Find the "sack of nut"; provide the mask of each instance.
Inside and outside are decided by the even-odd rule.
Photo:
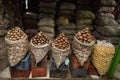
[[[59,34],[59,35],[52,43],[52,51],[51,49],[52,56],[56,64],[57,68],[59,68],[59,67],[65,60],[71,52],[70,45],[70,44],[67,37],[63,34],[65,33],[63,33]]]
[[[94,49],[92,55],[92,62],[95,67],[100,75],[101,76],[105,74],[109,67],[111,61],[115,53],[115,49],[114,45],[110,43],[105,41],[106,40],[100,41],[98,39],[97,44],[94,45]]]
[[[72,46],[73,52],[77,58],[81,65],[81,67],[88,58],[90,56],[93,49],[93,44],[94,46],[95,40],[93,36],[92,37],[90,30],[89,32],[89,28],[84,28],[84,29],[75,34],[74,39],[72,43]]]
[[[36,65],[38,63],[43,59],[50,49],[50,44],[51,40],[50,39],[47,35],[42,32],[40,32],[34,36],[31,40],[30,42],[31,50],[32,54],[34,55],[36,60]]]
[[[25,32],[24,32],[18,27],[14,27],[16,28],[13,28],[7,32],[6,37],[5,35],[5,40],[7,44],[7,50],[8,58],[10,65],[10,66],[14,66],[18,64],[25,56],[28,50],[28,37]]]

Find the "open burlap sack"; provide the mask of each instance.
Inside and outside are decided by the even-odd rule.
[[[52,43],[52,51],[51,49],[52,56],[56,64],[57,68],[59,68],[59,67],[65,60],[71,52],[70,47],[68,49],[64,50],[63,50],[56,48]]]
[[[25,56],[28,50],[28,38],[26,34],[24,38],[17,41],[12,41],[8,39],[5,37],[5,40],[7,44],[7,50],[8,58],[10,65],[10,66],[14,66],[18,64]]]
[[[96,68],[98,72],[101,76],[104,75],[105,75],[105,74],[108,69],[113,56],[115,52],[115,48],[111,43],[104,41],[97,41],[97,44],[94,45],[94,49],[92,55],[92,62],[93,64]]]
[[[72,43],[72,48],[74,53],[78,60],[81,65],[81,67],[88,58],[90,56],[93,49],[92,45],[93,46],[95,42],[94,40],[89,43],[83,43],[80,41],[75,37],[74,38],[74,39]]]
[[[32,41],[30,41],[30,43],[31,47],[30,45],[31,49],[30,47],[32,53],[34,56],[36,60],[36,66],[37,64],[38,63],[43,59],[50,49],[50,42],[52,41],[49,41],[49,44],[39,45],[37,45],[37,46],[32,43]]]

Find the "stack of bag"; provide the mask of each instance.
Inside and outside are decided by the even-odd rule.
[[[5,19],[3,14],[4,12],[4,7],[2,1],[3,0],[0,0],[0,66],[1,64],[0,68],[0,72],[5,68],[8,66],[8,62],[6,48],[6,44],[4,38],[4,37],[6,33],[9,28],[9,22],[6,18]]]
[[[60,5],[59,10],[57,15],[59,16],[63,16],[67,18],[72,21],[74,17],[74,11],[76,7],[74,3],[70,2],[66,2],[62,1],[64,2],[60,2]]]
[[[51,38],[51,39],[54,38],[55,34],[55,29],[54,31],[55,23],[55,22],[53,18],[45,17],[43,18],[41,18],[38,23],[38,30],[44,32],[47,36]]]
[[[26,12],[23,17],[23,19],[24,29],[28,36],[29,40],[36,34],[38,33],[37,27],[38,29],[37,22],[38,24],[37,14],[32,12]]]
[[[90,28],[90,30],[93,30],[93,26],[92,26],[94,18],[95,20],[95,16],[94,13],[90,10],[92,10],[91,7],[92,0],[78,0],[77,2],[76,15],[76,21],[77,29],[78,31],[86,27]]]
[[[54,18],[56,13],[55,8],[56,8],[56,4],[58,0],[40,0],[39,3],[38,8],[39,6],[39,19],[45,17],[47,17]]]
[[[114,10],[114,6],[115,8],[116,4],[114,0],[99,0],[101,1],[97,2],[100,8],[99,7],[98,11],[96,15],[95,25],[94,28],[95,26],[95,31],[93,33],[96,38],[101,40],[105,40],[110,42],[114,44],[117,44],[120,39],[119,35],[120,37],[120,26],[117,22],[116,20],[115,22],[114,15],[112,13]]]
[[[69,23],[69,20],[66,18],[61,16],[61,18],[60,16],[57,20],[57,26],[58,34],[62,32],[68,37],[69,41],[72,41],[76,32],[76,27],[74,23]]]

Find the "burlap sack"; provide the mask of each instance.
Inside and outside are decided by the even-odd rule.
[[[55,8],[56,6],[56,2],[40,2],[38,6],[41,8],[43,7],[48,8]]]
[[[74,10],[76,6],[74,5],[76,4],[70,3],[62,3],[64,4],[60,5],[60,9],[67,9]],[[68,6],[69,6],[69,7],[68,8]]]
[[[108,69],[113,56],[115,52],[115,48],[112,44],[108,42],[108,43],[105,41],[97,41],[97,44],[94,45],[94,49],[92,55],[92,62],[93,64],[96,68],[98,72],[101,76],[104,75],[105,75],[105,74]]]
[[[55,14],[55,12],[56,14],[55,9],[51,8],[39,8],[39,12],[42,13],[46,13]]]
[[[53,37],[54,39],[55,33],[52,33],[44,32],[48,37],[52,39]]]
[[[95,20],[95,24],[101,26],[119,26],[119,25],[115,20],[108,17],[100,17]]]
[[[79,18],[82,19],[86,18],[89,19],[95,19],[95,17],[94,13],[90,12],[92,11],[86,10],[78,10],[76,14],[76,16],[79,20]]]
[[[113,12],[114,8],[114,7],[101,6],[99,10],[98,11],[98,12],[111,13]]]
[[[5,36],[5,34],[6,34],[8,30],[0,30],[0,36]]]
[[[100,33],[105,36],[120,36],[120,26],[95,26],[96,31]]]
[[[82,10],[90,10],[91,12],[92,8],[89,6],[91,5],[77,5],[77,10],[75,11]]]
[[[93,30],[93,26],[91,25],[77,25],[77,29],[76,32],[77,32],[87,27],[91,30]]]
[[[59,25],[58,30],[72,30],[76,29],[76,27],[74,23],[70,23],[70,24],[64,26],[60,26]]]
[[[5,40],[7,44],[7,50],[8,58],[10,65],[10,66],[14,66],[18,64],[25,56],[28,50],[28,43],[27,34],[26,37],[17,41],[12,41],[8,39],[5,37]]]
[[[52,56],[56,64],[57,68],[59,68],[59,67],[66,59],[71,52],[70,47],[68,49],[64,50],[63,50],[56,48],[52,43],[52,49],[51,50]]]
[[[48,14],[40,13],[38,17],[40,19],[46,17],[48,17],[54,19],[55,17],[55,15],[53,14]]]
[[[9,65],[8,60],[7,52],[6,48],[6,44],[4,38],[1,38],[0,36],[0,44],[1,42],[0,47],[0,66],[1,64],[0,68],[0,72],[1,72]]]
[[[66,35],[73,35],[77,32],[74,30],[60,30],[59,33],[64,33]]]
[[[95,31],[94,30],[93,35],[94,35],[96,39],[103,40],[105,40],[109,42],[114,44],[118,44],[118,43],[120,39],[119,35],[118,37],[114,36],[106,36],[102,35],[99,33]]]
[[[41,31],[50,33],[54,33],[54,27],[44,26],[43,27],[39,27],[38,30]]]
[[[90,56],[93,49],[93,46],[95,42],[94,40],[90,43],[83,43],[79,41],[75,36],[74,39],[72,43],[72,46],[73,52],[77,58],[79,62],[81,65],[81,67],[88,58]]]
[[[32,39],[30,42],[30,50],[31,52],[34,56],[36,60],[36,66],[37,64],[38,63],[43,59],[50,49],[50,42],[52,41],[49,41],[49,44],[46,44],[41,46],[41,45],[36,46],[32,43]]]
[[[30,33],[32,33],[37,34],[38,32],[38,30],[36,29],[26,29],[25,32],[29,34]]]
[[[109,13],[97,13],[96,15],[97,19],[99,17],[110,18],[114,19],[115,17],[113,14]]]
[[[55,22],[53,18],[45,17],[41,19],[40,19],[38,23],[38,26],[55,26]]]
[[[99,4],[103,6],[117,6],[116,2],[113,0],[99,0],[100,3]]]
[[[93,24],[93,20],[91,19],[77,19],[76,22],[77,25],[92,25]]]
[[[62,26],[70,24],[69,23],[69,19],[63,16],[59,16],[61,17],[57,18],[56,22],[57,26]]]
[[[0,29],[5,29],[9,27],[9,21],[7,19],[3,19],[1,20],[0,21]]]
[[[67,10],[63,9],[65,10],[61,10],[60,9],[59,14],[73,14],[75,12],[72,10]]]

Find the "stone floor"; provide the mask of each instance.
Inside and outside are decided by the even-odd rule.
[[[113,79],[108,79],[104,77],[104,78],[94,79],[89,76],[87,78],[72,78],[69,71],[69,73],[66,79],[68,79],[68,80],[120,80],[120,64],[118,66],[117,70],[116,71],[114,76],[115,76]],[[6,69],[5,68],[3,72],[0,73],[0,80],[16,80],[16,79],[11,79],[10,72],[9,72],[9,67],[7,67]],[[25,80],[31,79],[34,80],[34,79],[42,79],[43,80],[44,79],[45,80],[51,79],[51,80],[63,80],[63,79],[59,79],[59,78],[51,78],[49,77],[49,70],[48,70],[47,76],[46,77],[36,77],[36,78],[32,78],[30,73],[30,75],[29,78],[25,79],[23,78]],[[19,80],[22,80],[22,79],[19,79]],[[48,68],[48,69],[50,69]]]

